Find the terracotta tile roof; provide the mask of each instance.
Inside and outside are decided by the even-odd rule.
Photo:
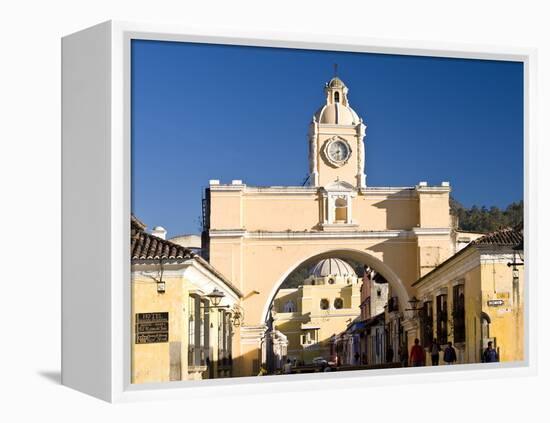
[[[411,285],[414,286],[420,283],[430,276],[437,272],[442,268],[459,256],[472,249],[477,247],[481,248],[492,247],[508,247],[517,250],[523,250],[523,223],[513,228],[505,228],[490,233],[471,242],[465,247],[457,253],[447,259],[440,264],[425,275],[420,278]]]
[[[187,259],[191,258],[195,255],[191,250],[145,232],[144,227],[139,227],[132,218],[131,225],[131,260],[147,260],[170,259]]]
[[[147,226],[136,217],[132,214],[131,217],[131,227],[132,229],[141,230],[145,230]]]
[[[509,246],[516,246],[523,243],[523,229],[511,228],[506,228],[499,230],[495,231],[477,239],[471,242],[472,245],[486,245]]]
[[[230,281],[201,256],[186,248],[167,240],[157,237],[145,232],[145,225],[132,215],[131,220],[131,258],[132,262],[143,260],[158,260],[163,259],[183,261],[193,259],[221,280],[240,297],[243,297],[242,292]]]

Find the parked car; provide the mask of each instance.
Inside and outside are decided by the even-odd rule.
[[[312,361],[314,365],[318,366],[325,367],[329,365],[329,363],[325,358],[321,357],[317,357],[312,360]]]

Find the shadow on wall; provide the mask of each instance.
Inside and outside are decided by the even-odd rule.
[[[418,201],[412,201],[408,198],[409,190],[403,190],[389,195],[387,199],[373,204],[374,207],[385,210],[386,218],[386,228],[390,230],[409,229],[416,227],[419,222],[418,205]]]

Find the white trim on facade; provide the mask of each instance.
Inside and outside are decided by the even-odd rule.
[[[226,295],[219,304],[224,305],[232,306],[238,303],[240,299],[238,295],[221,279],[207,269],[202,266],[194,259],[190,259],[182,263],[165,263],[164,266],[163,276],[166,278],[171,277],[183,277],[195,286],[197,290],[205,294],[209,294],[215,287],[222,291]],[[151,272],[158,268],[158,261],[151,260],[142,264],[138,263],[133,264],[131,269],[132,273],[138,272],[145,276],[149,276]]]
[[[403,230],[373,231],[355,231],[351,232],[347,231],[315,232],[292,232],[288,231],[274,232],[249,232],[245,230],[210,230],[209,234],[211,238],[234,238],[257,239],[306,239],[310,240],[323,239],[377,239],[400,238],[415,238],[416,236],[413,231]]]

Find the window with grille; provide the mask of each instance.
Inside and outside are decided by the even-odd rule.
[[[430,346],[433,340],[433,305],[431,301],[425,301],[421,313],[422,335],[422,343],[424,347]]]
[[[196,305],[195,297],[189,295],[188,304],[188,365],[192,366],[196,364],[195,359],[195,338],[196,318],[195,314],[196,310],[195,304]]]
[[[448,337],[448,327],[447,304],[447,294],[443,294],[436,297],[436,310],[437,332],[437,340],[439,344],[446,344]]]
[[[465,342],[465,313],[464,290],[464,285],[460,284],[453,287],[453,334],[454,342]]]

